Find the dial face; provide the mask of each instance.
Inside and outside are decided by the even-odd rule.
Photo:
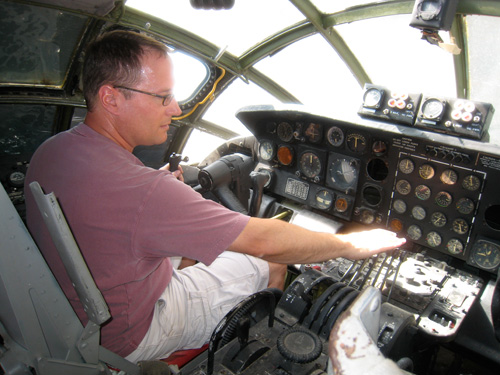
[[[419,240],[422,236],[422,231],[420,227],[416,225],[413,224],[409,226],[407,230],[407,234],[409,238],[415,241]]]
[[[435,212],[431,215],[431,219],[430,219],[432,224],[437,227],[441,227],[445,226],[447,222],[447,218],[446,217],[443,213],[439,212]]]
[[[315,153],[311,152],[306,152],[301,155],[299,162],[299,166],[300,170],[306,177],[310,178],[314,178],[318,176],[321,172],[322,168],[322,164],[319,158]]]
[[[431,165],[427,164],[423,164],[419,169],[419,174],[421,178],[426,179],[430,179],[435,175],[435,171],[433,167]]]
[[[420,185],[415,188],[415,193],[416,197],[422,200],[426,200],[430,198],[431,194],[431,191],[429,187],[425,185]]]
[[[397,182],[396,187],[397,192],[401,194],[402,195],[406,195],[410,193],[411,191],[411,187],[410,183],[406,180],[401,180]]]
[[[423,116],[427,119],[437,119],[442,113],[444,109],[444,104],[440,101],[436,99],[430,99],[425,102],[422,107],[422,112]]]
[[[483,268],[488,270],[492,270],[496,268],[500,263],[500,246],[494,243],[484,240],[478,240],[475,244],[472,250],[472,257],[476,264]]]
[[[461,218],[458,218],[454,220],[452,224],[452,228],[454,232],[460,235],[466,234],[468,232],[469,228],[468,222]]]
[[[474,203],[471,199],[467,198],[460,198],[457,202],[456,207],[458,211],[462,214],[467,215],[473,212],[475,207]]]
[[[473,191],[479,189],[480,185],[480,180],[477,176],[473,175],[469,175],[465,177],[462,183],[462,185],[466,190]]]
[[[311,142],[313,143],[317,143],[321,141],[322,137],[322,125],[315,123],[310,123],[307,127],[305,133],[306,138]]]
[[[383,95],[381,91],[375,88],[370,88],[364,93],[363,104],[365,107],[374,108],[378,108],[382,99]]]
[[[265,161],[269,161],[273,159],[274,153],[274,149],[273,145],[270,141],[264,140],[260,142],[259,151],[259,152],[261,159]]]
[[[25,179],[25,175],[23,172],[19,171],[14,171],[9,175],[8,180],[9,184],[15,187],[22,187],[24,184]]]
[[[361,153],[365,151],[367,145],[365,137],[360,134],[352,133],[347,136],[346,141],[348,146],[350,150],[357,153]]]
[[[400,232],[403,228],[403,223],[398,219],[392,219],[390,222],[389,226],[390,230],[396,232]]]
[[[344,140],[344,135],[343,131],[339,128],[335,126],[334,126],[329,129],[327,133],[327,137],[328,141],[332,146],[337,147],[341,146]]]
[[[280,146],[277,152],[277,156],[278,160],[282,165],[287,166],[291,165],[293,161],[293,155],[294,157],[293,151],[290,147],[286,146]]]
[[[463,244],[460,240],[453,238],[449,240],[446,245],[446,248],[449,253],[457,255],[462,253],[464,249],[464,245]]]
[[[436,194],[435,200],[436,204],[442,207],[448,207],[452,202],[452,197],[450,193],[443,191],[440,192]]]
[[[365,210],[362,211],[361,216],[361,222],[365,224],[371,224],[375,221],[375,217],[374,213],[370,210],[365,209]]]
[[[342,213],[346,211],[347,211],[349,205],[347,200],[346,199],[342,197],[338,197],[335,202],[335,210]]]
[[[400,171],[406,174],[409,174],[413,172],[415,167],[414,163],[412,160],[408,159],[404,159],[399,162],[399,167]]]
[[[393,208],[397,213],[402,214],[405,212],[406,212],[407,207],[406,203],[402,200],[400,199],[396,199],[393,203]]]
[[[356,163],[354,160],[338,159],[330,165],[330,174],[331,182],[333,182],[334,186],[342,190],[350,188],[356,183],[358,174]]]
[[[412,214],[413,218],[417,220],[421,220],[425,219],[426,215],[426,213],[425,209],[421,206],[417,205],[412,208]]]
[[[441,174],[440,179],[444,184],[450,185],[454,185],[457,181],[458,180],[458,176],[456,172],[455,171],[451,169],[447,169]]]
[[[433,247],[437,247],[441,245],[442,241],[442,239],[440,235],[436,232],[434,231],[432,231],[428,233],[426,237],[426,242],[429,246]]]
[[[294,130],[291,124],[287,122],[282,122],[278,124],[277,131],[278,136],[282,141],[287,142],[291,141],[293,137]]]
[[[333,194],[326,190],[320,190],[316,195],[315,199],[317,204],[318,208],[325,210],[330,208],[332,206],[333,200]]]

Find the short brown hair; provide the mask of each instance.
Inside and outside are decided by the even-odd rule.
[[[86,101],[88,110],[91,112],[95,104],[95,99],[101,86],[106,84],[110,84],[118,86],[133,86],[138,83],[141,69],[141,59],[145,54],[155,52],[160,55],[166,55],[168,51],[167,46],[152,38],[133,31],[116,30],[104,34],[91,44],[86,50],[82,74],[83,93]]]

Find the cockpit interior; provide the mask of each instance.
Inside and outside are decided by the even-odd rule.
[[[339,258],[320,263],[288,265],[287,285],[282,294],[267,291],[250,297],[232,310],[214,333],[207,349],[179,365],[172,365],[160,373],[199,374],[405,374],[499,374],[500,363],[500,116],[494,110],[500,107],[500,44],[500,0],[390,0],[380,1],[272,0],[179,0],[173,1],[135,0],[87,1],[45,0],[1,1],[0,6],[0,177],[1,181],[0,310],[0,374],[154,374],[117,359],[100,347],[74,317],[25,227],[25,177],[33,154],[43,141],[84,121],[86,110],[79,77],[86,45],[108,29],[134,30],[154,37],[170,47],[175,69],[176,93],[183,114],[173,119],[165,144],[137,147],[133,153],[149,168],[181,163],[186,183],[206,197],[247,215],[287,221],[312,230],[344,233],[371,228],[385,228],[408,240],[403,247],[359,261]],[[61,316],[68,319],[65,328],[56,328]],[[76,348],[68,337],[76,337]],[[97,350],[89,354],[87,344]]]

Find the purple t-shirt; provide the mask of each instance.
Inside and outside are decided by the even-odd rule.
[[[54,191],[89,268],[110,309],[112,319],[102,327],[101,336],[102,345],[123,356],[130,354],[142,340],[149,327],[156,301],[170,281],[172,274],[171,256],[185,256],[209,264],[235,240],[248,222],[249,217],[229,210],[213,201],[207,200],[177,179],[169,171],[159,171],[145,166],[132,154],[84,124],[53,137],[40,146],[31,160],[26,182],[38,181],[46,194]],[[34,201],[29,188],[26,188],[27,223],[32,235],[81,320],[86,323],[86,317]]]

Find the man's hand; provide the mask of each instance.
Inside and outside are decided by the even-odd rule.
[[[406,239],[397,237],[396,233],[382,229],[375,229],[371,230],[340,235],[338,237],[353,247],[347,251],[346,257],[350,259],[363,259],[375,254],[402,246],[406,241]]]
[[[173,176],[179,180],[179,181],[184,182],[183,171],[182,167],[183,166],[179,165],[177,170],[176,170],[172,172]],[[160,170],[166,170],[170,171],[170,164],[166,164],[166,165],[160,168]]]

